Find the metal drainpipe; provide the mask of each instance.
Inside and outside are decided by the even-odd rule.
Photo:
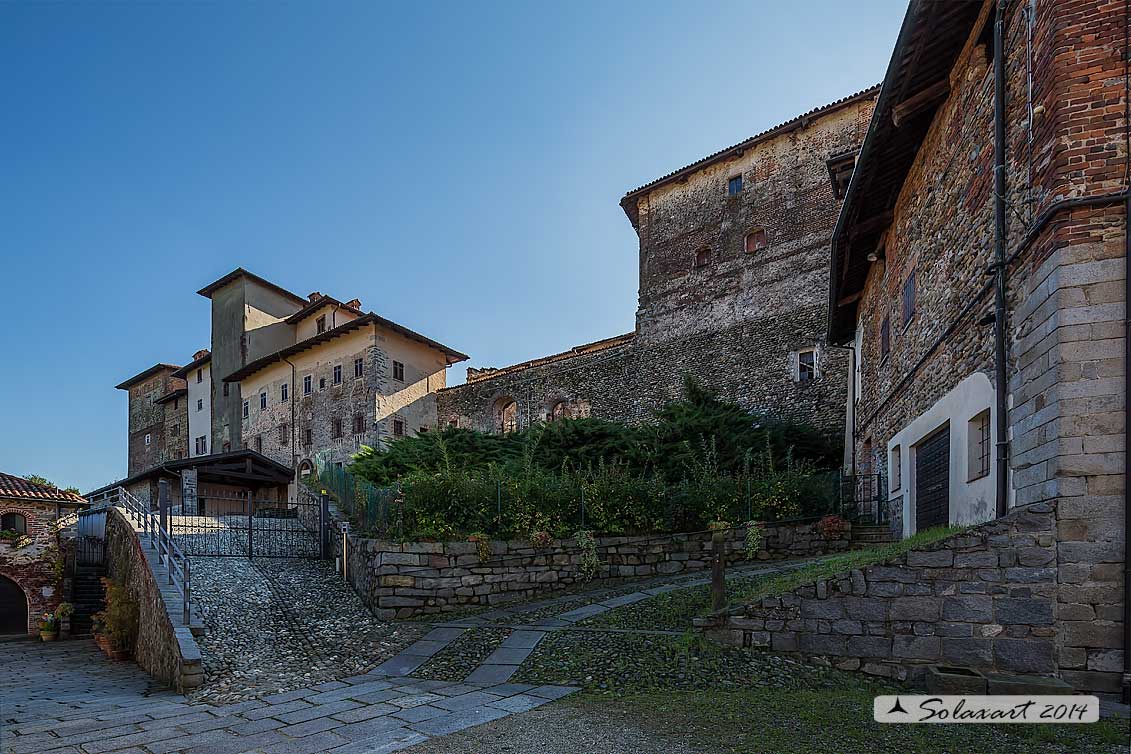
[[[1006,321],[1007,311],[1006,288],[1006,155],[1006,96],[1004,43],[1006,0],[997,0],[994,30],[994,67],[995,89],[994,119],[995,225],[995,261],[991,268],[995,273],[995,384],[997,449],[996,510],[998,518],[1005,515],[1008,507],[1008,484],[1009,450],[1007,416]]]
[[[1122,689],[1121,699],[1123,704],[1131,704],[1131,471],[1125,459],[1124,488],[1124,570],[1123,619],[1124,639]],[[1131,43],[1131,0],[1125,0],[1124,49],[1125,145],[1125,185],[1128,193],[1125,202],[1125,269],[1131,272]],[[1128,374],[1128,367],[1131,363],[1131,321],[1125,311],[1125,442],[1131,423],[1131,378]],[[1131,305],[1131,274],[1125,274],[1125,308]]]

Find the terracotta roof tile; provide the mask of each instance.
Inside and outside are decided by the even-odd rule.
[[[72,504],[86,504],[85,499],[74,493],[64,491],[52,486],[35,483],[24,478],[0,472],[0,498],[33,501],[60,502]]]

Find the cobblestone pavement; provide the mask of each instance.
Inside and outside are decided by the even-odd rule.
[[[287,558],[193,557],[193,599],[208,633],[199,638],[205,673],[205,685],[192,694],[193,701],[230,702],[307,687],[338,678],[362,674],[417,640],[429,626],[406,623],[393,624],[375,619],[327,561]]]
[[[543,705],[572,692],[571,688],[510,684],[473,684],[391,677],[378,670],[289,692],[223,705],[193,703],[170,691],[158,689],[133,663],[112,663],[88,640],[47,643],[21,641],[0,643],[0,668],[21,670],[0,675],[0,753],[5,754],[238,754],[378,754],[395,750]]]

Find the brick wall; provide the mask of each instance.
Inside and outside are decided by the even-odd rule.
[[[481,562],[475,543],[461,542],[400,544],[348,536],[347,573],[352,586],[378,618],[390,619],[451,610],[464,606],[495,605],[530,597],[576,583],[579,579],[580,553],[572,540],[557,540],[541,550],[524,541],[492,541],[490,558]],[[710,533],[701,532],[667,536],[597,538],[597,547],[602,566],[598,579],[645,577],[709,569],[713,550]],[[801,557],[848,549],[850,532],[846,531],[827,541],[810,524],[766,525],[759,559]],[[728,560],[735,563],[744,559],[743,530],[734,530],[728,543]],[[342,550],[341,535],[335,531],[333,550],[339,558]]]
[[[28,537],[20,547],[14,542],[0,539],[0,575],[13,581],[19,586],[28,602],[28,634],[38,635],[40,616],[45,612],[53,612],[63,598],[62,584],[56,579],[56,565],[59,555],[56,537],[47,530],[55,522],[55,506],[24,501],[0,500],[0,514],[12,512],[24,514],[26,520]]]

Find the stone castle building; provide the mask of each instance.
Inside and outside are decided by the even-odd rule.
[[[988,622],[1029,624],[997,639],[989,623],[977,634],[941,634],[955,656],[938,655],[938,639],[923,641],[923,658],[977,666],[993,663],[1022,672],[1055,673],[1077,688],[1131,693],[1131,623],[1128,619],[1126,418],[1128,333],[1126,324],[1129,180],[1126,30],[1130,21],[1122,3],[1076,0],[987,3],[911,3],[833,236],[830,339],[853,347],[847,424],[858,474],[879,474],[885,481],[892,528],[903,536],[932,526],[987,521],[1022,506],[1056,522],[1054,534],[1030,535],[1030,547],[1008,547],[994,554],[1008,583],[970,583],[969,595],[1004,595],[1012,616]],[[995,26],[1000,12],[1000,53],[995,55]]]
[[[227,467],[237,458],[257,466],[263,487],[278,487],[281,473],[312,472],[316,456],[331,465],[345,466],[362,445],[379,446],[389,438],[414,435],[437,425],[436,392],[445,386],[446,368],[468,356],[362,308],[358,298],[346,302],[315,292],[304,298],[239,268],[197,292],[211,301],[211,348],[197,351],[188,365],[156,364],[116,386],[129,393],[127,477],[120,482],[140,499],[155,501],[158,478],[176,479],[181,470],[199,468],[215,478],[232,472]]]
[[[876,89],[869,89],[816,109],[633,190],[620,203],[639,237],[639,300],[635,331],[500,369],[468,369],[467,383],[438,392],[438,417],[443,424],[487,431],[503,431],[557,418],[592,416],[630,422],[647,420],[657,408],[680,396],[685,374],[693,376],[706,387],[749,408],[809,422],[838,433],[844,422],[845,352],[826,348],[829,242],[839,207],[872,111]]]

